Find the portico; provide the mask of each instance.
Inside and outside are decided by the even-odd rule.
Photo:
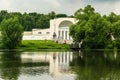
[[[75,23],[75,19],[73,18],[57,18],[52,20],[51,19],[50,24],[51,31],[52,33],[55,32],[57,36],[58,41],[59,40],[72,40],[72,38],[73,37],[69,36],[69,27],[73,24]]]
[[[72,40],[72,39],[69,35],[69,28],[67,27],[61,27],[63,28],[59,28],[58,35],[58,39],[68,40]]]

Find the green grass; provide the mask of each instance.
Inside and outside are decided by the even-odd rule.
[[[30,49],[34,50],[41,49],[70,49],[70,46],[67,44],[63,44],[55,43],[54,41],[48,40],[49,41],[41,40],[23,40],[22,43],[19,48],[22,49]]]

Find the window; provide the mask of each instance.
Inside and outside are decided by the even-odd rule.
[[[38,32],[38,34],[42,34],[42,32]]]
[[[50,32],[46,32],[46,34],[50,34]]]

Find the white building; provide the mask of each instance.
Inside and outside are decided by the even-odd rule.
[[[62,40],[63,41],[64,40],[69,41],[73,39],[69,36],[69,26],[75,23],[75,19],[73,18],[56,18],[51,20],[50,21],[50,28],[46,29],[32,29],[32,31],[30,32],[24,32],[23,39],[24,40],[45,40],[45,39],[49,40],[53,40],[54,37],[56,40]]]

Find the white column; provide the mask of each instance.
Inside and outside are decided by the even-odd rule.
[[[64,39],[65,41],[66,34],[65,29],[64,32]]]
[[[62,29],[62,41],[64,38],[64,31]]]
[[[60,66],[62,62],[62,53],[59,54],[60,60]]]
[[[67,31],[67,40],[69,40],[69,31]]]
[[[67,31],[65,31],[65,38],[67,41],[67,35],[68,37],[67,32]]]
[[[67,64],[69,64],[69,52],[67,52]]]
[[[70,35],[70,40],[72,40],[72,37]]]
[[[69,39],[70,41],[70,37],[69,35]]]
[[[63,54],[63,63],[65,66],[66,61],[65,63],[65,51]]]
[[[60,30],[60,41],[62,38],[62,30]]]
[[[73,52],[70,52],[70,61],[74,60],[73,59]]]

